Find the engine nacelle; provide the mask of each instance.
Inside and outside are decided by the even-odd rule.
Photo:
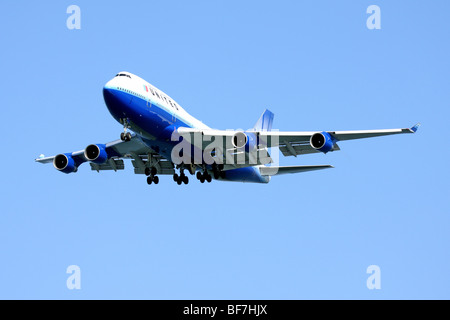
[[[97,164],[101,164],[105,163],[108,159],[108,155],[105,149],[106,147],[105,145],[97,144],[92,144],[88,146],[87,146],[84,152],[84,155],[87,160]]]
[[[316,133],[312,135],[310,141],[310,145],[315,149],[324,153],[326,153],[333,149],[335,141],[335,139],[328,133],[324,131],[320,133]]]
[[[233,146],[238,149],[245,148],[245,152],[250,152],[254,150],[257,146],[258,141],[257,136],[255,133],[250,132],[246,133],[240,131],[235,133],[232,137],[231,141]]]
[[[60,171],[68,174],[69,173],[76,172],[77,168],[74,160],[71,156],[71,154],[58,154],[53,160],[53,164],[56,169]]]

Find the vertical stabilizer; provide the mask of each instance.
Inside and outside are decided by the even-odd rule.
[[[256,131],[271,131],[274,115],[270,110],[266,109],[262,114],[256,123],[253,128]]]

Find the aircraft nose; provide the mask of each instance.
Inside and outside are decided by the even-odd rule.
[[[123,112],[118,94],[116,90],[112,88],[105,85],[103,89],[103,95],[105,103],[109,111],[114,118],[119,119],[123,116]]]
[[[105,86],[103,89],[103,94],[105,102],[108,105],[114,103],[115,95],[112,88]]]

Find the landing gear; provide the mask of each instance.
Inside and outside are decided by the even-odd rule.
[[[183,171],[182,170],[179,176],[177,173],[174,173],[173,178],[174,181],[177,182],[178,185],[181,185],[182,183],[187,184],[189,183],[189,179],[188,176],[185,175]]]
[[[222,165],[224,164],[218,164],[220,165],[215,164],[214,163],[212,167],[213,171],[213,175],[215,179],[219,179],[220,176],[224,166]]]
[[[146,167],[144,171],[144,172],[147,177],[147,184],[152,184],[152,182],[156,184],[160,183],[159,182],[159,178],[160,177],[156,176],[157,172],[157,170],[155,167],[151,167],[151,168]]]
[[[120,135],[120,139],[123,141],[130,141],[132,138],[132,136],[130,132],[122,132]]]
[[[130,141],[132,137],[131,133],[129,132],[122,132],[120,136],[120,139],[123,141]]]
[[[120,135],[120,139],[123,141],[130,141],[132,137],[131,133],[126,131],[128,130],[126,129],[130,128],[130,126],[128,120],[129,119],[120,119],[120,123],[122,123],[124,127],[124,133],[123,131]]]
[[[212,180],[212,176],[206,171],[203,172],[203,173],[199,171],[198,173],[197,171],[196,178],[202,183],[204,183],[206,180],[209,184]]]
[[[160,183],[159,182],[159,177],[157,176],[148,176],[147,179],[147,184],[150,184],[148,185],[152,184],[152,182],[156,184]]]
[[[191,164],[187,166],[187,169],[191,175],[194,175],[195,173],[195,165],[193,164]]]
[[[151,176],[149,175],[155,176],[157,173],[157,169],[154,167],[148,168],[150,167],[146,167],[144,171],[146,176]]]

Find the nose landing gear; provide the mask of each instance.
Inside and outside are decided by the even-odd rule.
[[[132,137],[130,132],[122,132],[120,136],[120,139],[123,141],[130,141]]]
[[[130,141],[132,137],[131,133],[126,130],[129,128],[130,128],[129,122],[127,118],[124,118],[119,120],[122,125],[123,123],[124,129],[124,133],[123,131],[120,135],[120,139],[123,141]]]

